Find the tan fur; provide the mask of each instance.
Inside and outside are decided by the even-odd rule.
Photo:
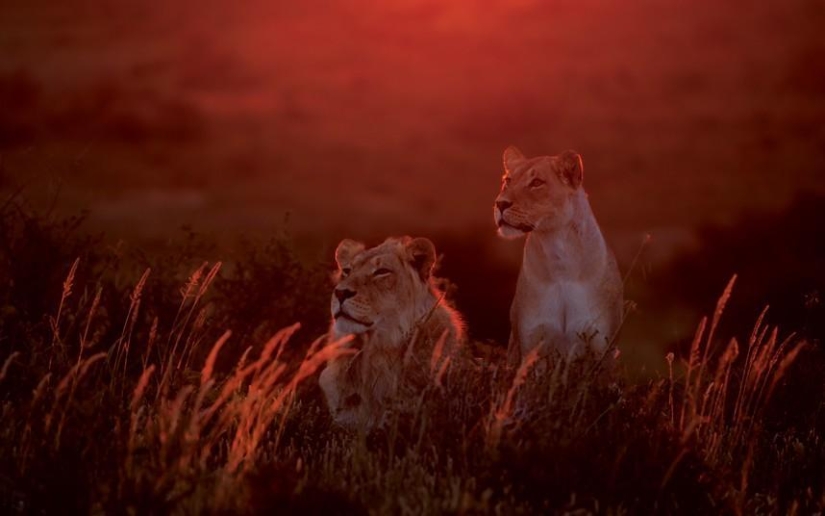
[[[390,238],[372,249],[351,240],[342,241],[335,252],[338,265],[337,284],[331,300],[332,323],[329,337],[334,340],[353,334],[351,345],[358,350],[355,355],[343,357],[328,364],[320,377],[320,383],[335,423],[350,429],[368,429],[382,424],[391,410],[413,409],[415,398],[433,380],[431,357],[438,346],[442,360],[456,353],[464,341],[464,328],[458,313],[445,302],[431,274],[436,260],[435,248],[427,238]]]
[[[511,309],[511,351],[522,356],[537,346],[549,351],[554,350],[568,357],[575,357],[589,351],[602,354],[615,336],[621,323],[623,299],[623,285],[615,259],[605,242],[582,186],[583,168],[581,157],[573,151],[567,151],[557,156],[543,156],[527,159],[516,147],[509,147],[504,154],[504,175],[501,189],[494,207],[494,216],[500,236],[513,239],[527,234],[522,264]]]

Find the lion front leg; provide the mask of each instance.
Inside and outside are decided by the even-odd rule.
[[[334,421],[343,427],[352,429],[360,424],[363,399],[359,388],[360,384],[360,366],[359,354],[351,357],[342,357],[328,363],[327,367],[323,370],[319,378],[319,385],[324,393],[329,411]]]
[[[324,394],[330,413],[334,416],[338,410],[343,393],[341,387],[342,370],[345,366],[346,358],[339,358],[329,362],[321,373],[319,379],[319,384]]]

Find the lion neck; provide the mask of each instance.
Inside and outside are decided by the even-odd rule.
[[[584,191],[580,189],[572,198],[572,216],[569,223],[559,227],[548,229],[539,228],[528,234],[525,245],[521,274],[533,281],[548,283],[565,280],[578,281],[599,272],[599,265],[605,261],[606,247],[604,240]]]

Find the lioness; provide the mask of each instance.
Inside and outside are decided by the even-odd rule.
[[[415,396],[421,393],[443,366],[445,360],[456,352],[464,340],[464,326],[458,314],[443,298],[432,275],[437,255],[433,244],[428,238],[389,238],[381,245],[368,249],[362,244],[349,239],[341,241],[335,253],[338,268],[337,283],[331,298],[332,319],[330,337],[336,340],[353,334],[350,345],[359,351],[354,355],[346,356],[330,362],[321,374],[319,381],[334,421],[345,428],[366,430],[382,424],[388,412],[394,408],[413,409]]]
[[[505,150],[503,157],[504,171],[501,190],[495,201],[494,217],[500,236],[511,239],[527,234],[522,264],[510,313],[511,327],[510,350],[512,358],[523,357],[538,345],[542,351],[554,350],[569,358],[577,357],[588,351],[603,353],[617,332],[622,318],[623,285],[615,259],[605,242],[583,189],[583,164],[579,154],[568,150],[557,156],[526,157],[516,148],[512,146]]]

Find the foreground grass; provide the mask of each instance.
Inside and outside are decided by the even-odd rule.
[[[348,435],[332,427],[316,385],[317,373],[327,360],[347,351],[341,343],[313,342],[294,325],[263,335],[269,327],[224,317],[240,299],[262,298],[254,283],[243,283],[248,271],[268,268],[246,264],[221,278],[221,264],[201,265],[187,275],[147,269],[128,282],[125,274],[87,254],[80,260],[62,260],[62,280],[46,299],[24,299],[13,275],[5,277],[0,327],[0,451],[0,508],[3,512],[82,513],[451,513],[808,513],[824,508],[825,451],[821,418],[821,368],[815,371],[820,383],[812,385],[804,372],[820,359],[817,351],[767,325],[763,316],[744,340],[720,341],[717,328],[734,283],[729,284],[710,318],[700,322],[693,344],[684,357],[668,356],[666,377],[637,384],[624,383],[621,367],[613,373],[593,362],[568,365],[527,360],[519,370],[509,370],[494,350],[472,364],[456,365],[423,393],[416,413],[368,435]],[[298,285],[307,272],[283,260],[276,268]],[[788,414],[789,399],[807,397],[812,411]],[[289,299],[289,290],[265,294]],[[233,284],[241,285],[235,294],[226,295]],[[33,310],[46,305],[45,316]]]

